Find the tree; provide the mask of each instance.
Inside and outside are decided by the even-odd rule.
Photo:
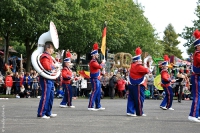
[[[7,64],[8,60],[8,49],[10,44],[10,40],[12,40],[14,35],[15,30],[16,32],[16,27],[17,27],[16,23],[18,19],[19,18],[23,16],[23,12],[27,11],[26,10],[26,8],[20,4],[19,5],[19,1],[13,0],[1,0],[0,3],[1,10],[0,11],[0,22],[1,20],[0,27],[0,36],[3,36],[5,40],[6,51],[4,51],[5,53],[5,61]]]
[[[58,24],[61,29],[62,27],[61,22],[62,20],[57,19],[57,16],[64,13],[62,13],[65,6],[64,6],[62,1],[56,0],[53,1],[49,0],[31,0],[33,1],[25,0],[21,0],[21,4],[26,8],[25,12],[22,13],[24,14],[21,18],[20,16],[16,22],[17,28],[17,32],[15,32],[16,36],[16,40],[25,45],[26,49],[26,59],[27,57],[26,66],[26,71],[30,71],[31,61],[31,56],[33,52],[37,47],[37,42],[41,34],[42,34],[48,31],[49,29],[49,25],[50,21],[52,21],[57,24]]]
[[[21,57],[21,53],[24,59],[26,56],[26,49],[24,45],[19,43],[20,42],[15,41],[11,41],[10,43],[11,47],[12,45],[13,47],[18,53],[13,54],[17,56],[17,57]]]
[[[186,26],[183,30],[183,32],[179,35],[184,39],[188,41],[184,44],[185,47],[189,47],[188,48],[187,52],[189,55],[194,52],[193,41],[194,43],[195,39],[193,36],[193,32],[197,29],[200,29],[200,24],[199,26],[200,20],[200,0],[198,0],[197,4],[197,8],[195,10],[195,12],[194,12],[198,19],[191,21],[193,22],[193,26],[191,27]]]
[[[154,29],[149,22],[147,18],[145,18],[143,14],[143,10],[138,5],[134,4],[132,0],[127,0],[123,2],[120,0],[98,0],[98,2],[95,0],[86,1],[84,0],[77,0],[75,1],[66,2],[68,7],[66,11],[66,19],[62,21],[66,27],[66,31],[64,31],[64,35],[59,36],[62,46],[60,47],[65,48],[72,50],[77,53],[79,58],[81,54],[84,54],[91,51],[94,42],[99,42],[99,46],[101,46],[101,37],[104,21],[107,21],[107,38],[106,45],[113,53],[124,51],[122,52],[127,52],[132,53],[138,45],[145,51],[153,55],[158,56],[162,53],[162,46],[157,40],[157,36]],[[160,47],[161,48],[155,52],[155,48]]]
[[[12,19],[12,16],[9,14],[10,21],[14,23],[12,33],[13,39],[24,45],[26,48],[27,66],[26,70],[29,71],[30,69],[30,58],[32,53],[37,46],[37,42],[40,35],[45,32],[49,30],[49,22],[52,21],[54,22],[58,31],[60,47],[60,49],[69,49],[77,53],[79,59],[80,55],[88,53],[92,50],[92,46],[94,42],[98,42],[100,48],[101,46],[102,32],[104,21],[107,21],[107,47],[115,53],[118,52],[124,52],[133,53],[136,47],[140,46],[144,52],[147,52],[155,56],[160,56],[163,52],[163,48],[159,41],[155,30],[149,22],[147,18],[144,17],[142,8],[131,0],[126,0],[122,2],[121,0],[73,0],[69,1],[61,0],[22,0],[17,2],[19,9],[15,9],[12,3],[6,3],[6,0],[3,0],[5,5],[9,5],[9,7],[14,8],[11,13],[18,12],[14,14],[19,14],[16,19]],[[6,15],[7,8],[4,12],[0,16]],[[16,0],[11,0],[9,1],[16,2]],[[155,50],[158,46],[160,49]],[[1,30],[6,31],[6,29]],[[7,20],[4,21],[7,23]],[[7,28],[5,25],[4,28]]]
[[[173,24],[170,24],[165,28],[164,35],[162,43],[164,46],[164,54],[166,54],[170,56],[173,55],[179,58],[182,58],[181,54],[182,54],[181,50],[178,49],[177,46],[180,42],[177,40],[178,36],[178,35],[175,31],[173,26],[171,25]]]

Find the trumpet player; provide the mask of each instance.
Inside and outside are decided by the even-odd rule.
[[[98,45],[96,42],[93,46],[93,51],[91,52],[92,58],[92,59],[89,64],[90,70],[90,80],[92,85],[92,89],[91,94],[89,100],[88,110],[90,111],[105,110],[105,108],[101,107],[100,101],[101,99],[101,91],[100,74],[100,69],[102,69],[105,63],[104,61],[100,64],[97,62],[98,58]],[[95,109],[94,107],[94,102],[96,107]]]
[[[62,73],[62,79],[63,77],[62,84],[63,89],[64,87],[65,92],[64,96],[61,103],[60,102],[60,107],[63,108],[69,107],[70,108],[74,108],[76,107],[72,105],[72,90],[71,81],[73,80],[72,75],[72,71],[70,67],[71,61],[71,53],[68,51],[66,54],[66,58],[64,58],[64,66],[61,73]]]
[[[161,104],[160,103],[160,108],[164,110],[175,110],[172,108],[173,96],[173,90],[171,86],[171,83],[173,83],[177,80],[172,79],[174,80],[172,80],[168,72],[168,64],[169,58],[166,54],[164,57],[164,61],[161,63],[162,67],[161,76],[161,85],[163,88],[166,94],[166,95],[163,100]]]
[[[195,52],[192,57],[193,59],[192,68],[193,74],[191,75],[192,91],[193,100],[192,103],[190,113],[188,117],[189,120],[195,122],[200,122],[200,106],[199,108],[200,104],[200,31],[196,30],[193,34],[196,39],[194,43],[193,44],[195,48]]]
[[[52,79],[48,79],[42,76],[39,77],[41,78],[39,78],[42,91],[42,93],[38,109],[38,113],[37,115],[39,118],[48,119],[51,117],[55,117],[58,115],[56,114],[52,114],[51,110],[52,110],[54,94],[54,81]],[[52,58],[51,56],[54,52],[54,47],[53,43],[49,41],[45,43],[44,50],[43,54],[41,55],[40,62],[44,69],[48,71],[51,71],[56,72],[55,65],[54,66]]]

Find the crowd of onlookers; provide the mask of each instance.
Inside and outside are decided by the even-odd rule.
[[[0,72],[0,94],[4,94],[8,95],[12,94],[19,98],[24,98],[37,97],[41,95],[41,92],[38,73],[34,70],[29,71],[31,72],[8,72],[4,77]],[[116,69],[112,71],[114,72],[106,73],[102,73],[100,79],[102,89],[101,90],[102,93],[101,98],[105,97],[109,97],[112,99],[117,96],[117,97],[122,98],[127,98],[128,96],[128,74],[126,70],[127,69]],[[90,79],[85,79],[87,78],[81,77],[78,73],[74,72],[73,73],[73,79],[71,83],[72,87],[73,97],[75,99],[80,96],[84,97],[88,97],[90,95],[91,89]],[[161,90],[158,90],[154,85],[154,80],[155,76],[151,73],[146,75],[147,85],[145,91],[145,98],[148,99],[160,99],[164,98],[165,94],[165,92]],[[62,98],[64,95],[64,91],[62,88],[62,79],[63,78],[59,77],[55,80],[55,97]],[[182,98],[186,100],[192,99],[191,98],[190,93],[190,88],[187,86],[185,81],[183,81],[182,84],[183,89],[182,94]],[[171,85],[173,86],[175,96],[177,96],[179,89],[179,84],[175,83]],[[88,86],[84,88],[82,85],[83,80],[86,80]],[[172,79],[177,77],[174,77],[172,73],[171,75]]]

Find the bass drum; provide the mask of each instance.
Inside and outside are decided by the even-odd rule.
[[[163,90],[163,87],[161,85],[161,75],[160,74],[158,75],[154,78],[154,85],[157,90]]]

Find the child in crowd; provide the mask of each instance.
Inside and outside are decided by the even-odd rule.
[[[30,98],[31,94],[32,96],[32,91],[30,87],[30,85],[26,86],[28,87],[26,91],[26,89],[25,87],[26,98]]]
[[[37,97],[38,96],[38,92],[39,86],[38,82],[36,78],[34,78],[32,85],[32,95],[33,93],[32,97]]]
[[[153,98],[156,100],[160,99],[159,98],[159,93],[157,89],[155,89],[153,93]]]
[[[60,88],[57,92],[56,94],[57,98],[63,98],[64,96],[64,92],[61,86]]]
[[[126,81],[120,76],[119,75],[117,82],[117,86],[119,98],[122,98],[125,94],[126,90],[125,92],[125,87]]]
[[[149,99],[151,94],[150,95],[150,91],[147,89],[149,88],[145,88],[145,93],[144,91],[145,99]]]
[[[24,98],[26,95],[25,91],[25,87],[22,85],[20,88],[20,93],[19,94],[20,98]]]
[[[190,100],[190,96],[191,94],[190,90],[186,87],[184,87],[184,92],[183,90],[184,94],[184,99],[186,100]]]
[[[6,95],[10,95],[11,93],[11,89],[13,85],[12,73],[8,72],[7,71],[7,75],[5,79],[6,93]]]

